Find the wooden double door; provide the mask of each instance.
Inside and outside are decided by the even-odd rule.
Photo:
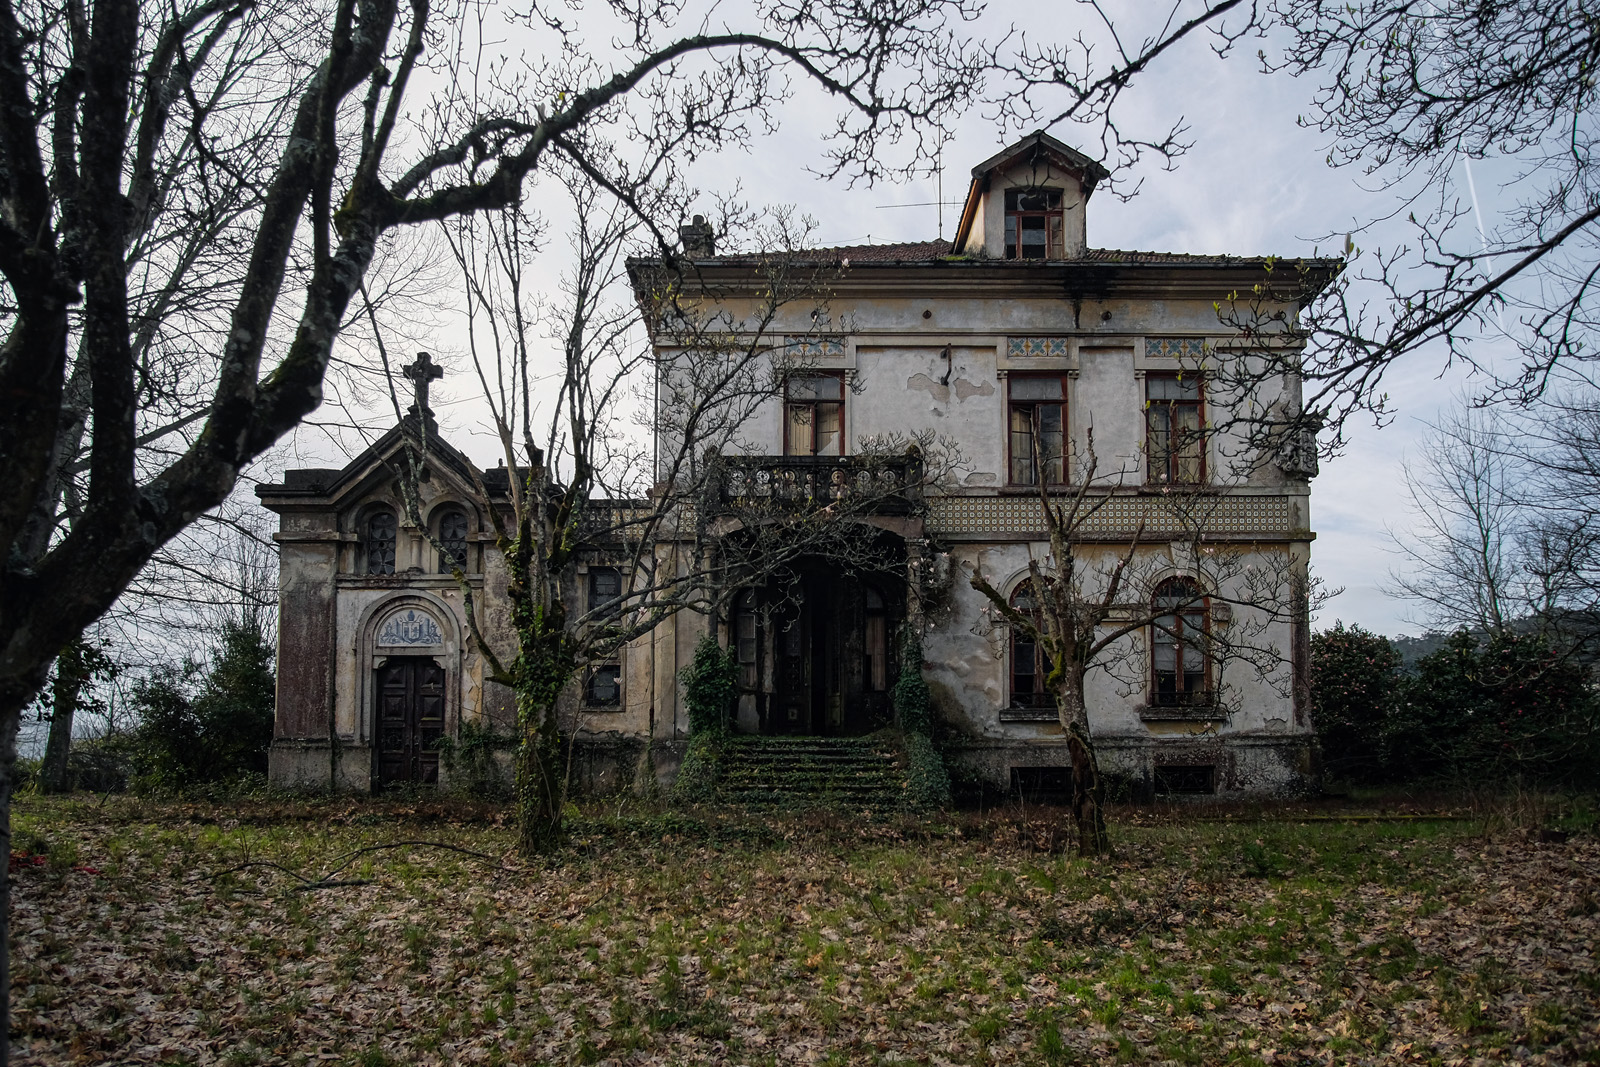
[[[377,784],[381,786],[405,784],[436,784],[438,780],[439,748],[445,729],[446,691],[446,671],[430,657],[412,656],[390,656],[376,671],[376,742]]]

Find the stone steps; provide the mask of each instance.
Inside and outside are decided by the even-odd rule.
[[[796,738],[742,737],[731,739],[724,753],[720,791],[723,802],[749,808],[844,808],[850,810],[898,811],[906,808],[905,779],[894,744],[877,738]]]

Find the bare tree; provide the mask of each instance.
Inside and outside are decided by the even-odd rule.
[[[243,469],[317,407],[349,305],[387,234],[402,228],[515,205],[527,174],[555,155],[591,171],[601,188],[620,187],[614,160],[591,154],[585,132],[607,125],[688,156],[742,141],[787,91],[786,72],[826,93],[841,113],[825,169],[862,178],[886,172],[885,146],[904,140],[911,166],[930,158],[914,134],[973,98],[987,55],[958,32],[972,11],[961,1],[777,4],[750,14],[748,26],[706,29],[670,2],[608,4],[619,25],[601,59],[560,13],[535,6],[516,17],[536,38],[492,56],[495,9],[461,1],[443,8],[381,0],[284,0],[268,4],[204,0],[162,5],[113,0],[87,8],[76,0],[17,6],[0,1],[0,387],[0,541],[9,547],[0,577],[0,798],[5,798],[19,715],[60,649],[107,609],[163,544],[228,497]],[[61,529],[62,471],[81,455],[87,478],[70,530]]]
[[[987,599],[1011,641],[1023,640],[1038,650],[1043,668],[1042,685],[1054,704],[1067,740],[1072,779],[1072,810],[1081,854],[1107,856],[1113,849],[1103,813],[1104,786],[1091,727],[1086,682],[1092,670],[1107,671],[1132,691],[1146,684],[1142,667],[1128,675],[1128,665],[1147,663],[1141,645],[1148,637],[1163,647],[1149,652],[1173,657],[1173,673],[1194,678],[1199,685],[1175,679],[1174,700],[1227,713],[1236,693],[1223,674],[1231,663],[1246,667],[1258,678],[1287,692],[1286,651],[1275,640],[1280,624],[1306,618],[1309,583],[1302,561],[1285,552],[1219,539],[1210,530],[1212,513],[1222,496],[1214,490],[1182,487],[1157,496],[1131,497],[1114,492],[1123,472],[1100,474],[1091,435],[1069,494],[1053,497],[1040,479],[1040,506],[1050,547],[1044,557],[1029,557],[1027,587],[1020,604],[1007,597],[979,570],[969,575],[969,583]],[[1139,504],[1139,517],[1120,543],[1109,543],[1098,520],[1113,502]],[[1183,560],[1183,577],[1172,578],[1172,559]]]
[[[1395,591],[1423,606],[1429,622],[1447,631],[1464,627],[1480,634],[1508,634],[1536,630],[1567,654],[1588,648],[1600,633],[1600,522],[1595,497],[1600,461],[1592,434],[1600,430],[1600,414],[1592,389],[1545,399],[1524,410],[1505,412],[1466,407],[1430,427],[1432,436],[1405,474],[1417,524],[1395,540],[1407,564],[1390,578]]]

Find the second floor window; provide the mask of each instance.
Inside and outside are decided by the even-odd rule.
[[[439,562],[439,571],[448,573],[454,568],[467,569],[469,528],[465,511],[453,508],[444,512],[439,521],[439,540],[443,547]]]
[[[1005,259],[1065,259],[1063,235],[1062,192],[1058,189],[1011,189],[1005,193]]]
[[[394,512],[385,509],[371,513],[367,520],[364,536],[365,573],[371,575],[391,575],[395,573],[396,555],[397,520]]]
[[[1045,484],[1058,485],[1066,482],[1066,426],[1065,383],[1062,376],[1014,376],[1008,379],[1009,405],[1009,482],[1014,485],[1038,485],[1042,474]]]
[[[793,456],[826,455],[843,455],[843,419],[844,407],[843,378],[837,374],[792,375],[785,383],[785,454]]]
[[[1202,384],[1197,375],[1155,375],[1146,376],[1146,392],[1148,481],[1157,484],[1201,484],[1205,479]]]

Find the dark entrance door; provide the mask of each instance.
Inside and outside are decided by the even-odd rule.
[[[400,784],[436,784],[438,777],[438,750],[445,728],[445,670],[428,657],[391,657],[377,671],[377,777],[379,785]]]
[[[896,670],[892,651],[900,614],[898,600],[889,591],[899,584],[892,579],[867,579],[811,567],[800,574],[791,586],[769,595],[772,681],[760,727],[768,734],[859,735],[888,725],[891,719],[889,696]]]

